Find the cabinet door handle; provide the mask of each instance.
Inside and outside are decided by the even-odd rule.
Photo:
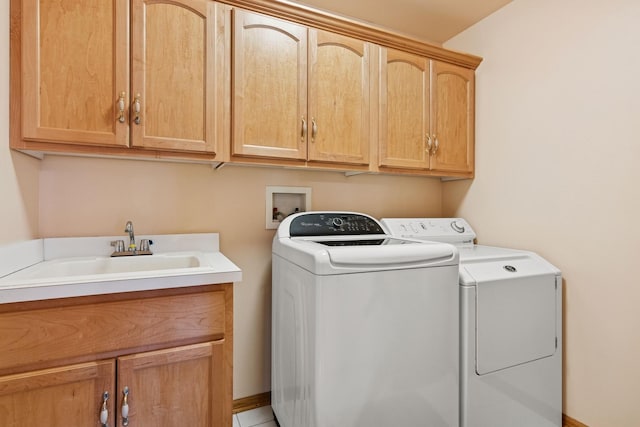
[[[136,125],[139,125],[141,121],[140,115],[141,109],[141,99],[140,101],[141,95],[137,93],[134,100],[132,107],[134,114],[134,118],[133,120]]]
[[[126,427],[127,426],[129,425],[129,409],[128,400],[129,390],[127,386],[125,386],[123,390],[123,400],[121,410],[122,421],[122,425]]]
[[[108,427],[108,414],[107,401],[109,397],[109,394],[106,390],[103,394],[103,398],[102,407],[100,413],[100,422],[102,427]]]
[[[438,150],[439,146],[439,142],[437,136],[435,135],[433,136],[434,140],[434,147],[433,154],[435,155]]]
[[[431,154],[432,146],[432,144],[433,146],[431,137],[428,133],[426,136],[426,141],[427,149],[426,151],[429,156]]]
[[[126,94],[123,90],[119,95],[118,101],[117,102],[118,118],[117,120],[121,123],[125,123],[125,114],[124,116],[125,108],[125,98]]]
[[[312,118],[312,129],[311,138],[311,142],[315,142],[315,139],[317,135],[318,129],[317,122],[316,124],[315,118]]]
[[[307,125],[306,121],[304,117],[302,117],[301,136],[301,141],[304,142],[305,137],[306,139],[307,131]]]

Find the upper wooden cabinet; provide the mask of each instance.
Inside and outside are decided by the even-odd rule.
[[[380,166],[412,168],[417,169],[428,169],[430,157],[427,141],[430,129],[430,62],[427,58],[389,49],[382,49],[381,54],[380,87],[380,105],[379,162]]]
[[[223,142],[224,86],[224,13],[221,5],[206,0],[132,0],[132,74],[130,115],[132,146],[170,150],[204,152],[216,152],[218,143]]]
[[[217,153],[224,138],[225,74],[224,65],[224,6],[203,0],[96,0],[21,0],[21,8],[13,8],[21,13],[21,48],[20,67],[22,140],[53,143],[75,146],[138,148],[205,153]],[[17,143],[17,148],[40,148]]]
[[[11,70],[10,147],[30,153],[50,153],[98,156],[118,156],[213,162],[232,162],[440,176],[473,177],[474,160],[474,71],[482,59],[456,52],[290,2],[278,0],[225,0],[225,4],[204,0],[11,0]]]
[[[290,23],[277,19],[236,9],[233,13],[233,67],[234,85],[233,108],[233,156],[243,156],[352,164],[367,164],[369,159],[370,83],[370,43]]]
[[[375,65],[371,59],[371,51],[376,48],[369,43],[319,30],[310,30],[310,52],[308,115],[310,122],[308,159],[312,161],[333,162],[365,165],[369,163],[369,146],[372,138],[370,126],[372,111],[370,97],[372,75],[374,71],[370,68]]]
[[[380,123],[379,165],[381,169],[390,168],[425,170],[467,175],[473,172],[474,146],[474,74],[473,70],[428,59],[424,57],[390,49],[382,49],[380,65]]]
[[[124,92],[123,109],[129,89],[128,32],[128,4],[126,0],[105,1],[101,0],[42,1],[36,0],[22,0],[21,34],[22,38],[22,80],[22,137],[27,140],[64,142],[70,144],[128,146],[128,126],[117,121],[116,107],[120,92]]]
[[[433,147],[431,158],[431,168],[438,171],[453,172],[473,172],[474,168],[475,102],[475,76],[473,70],[437,61],[432,61],[431,68],[431,135]]]

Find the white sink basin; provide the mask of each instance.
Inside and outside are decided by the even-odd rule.
[[[112,274],[164,271],[178,269],[193,269],[201,266],[200,258],[193,254],[174,254],[144,255],[120,257],[89,257],[56,259],[43,262],[13,274],[11,279],[18,280],[41,280],[41,279]]]
[[[216,232],[186,234],[146,235],[142,237],[154,241],[154,255],[111,257],[112,249],[109,243],[123,236],[69,237],[38,239],[6,245],[0,245],[0,304],[42,300],[158,290],[238,282],[242,279],[241,270],[219,251],[219,236]]]

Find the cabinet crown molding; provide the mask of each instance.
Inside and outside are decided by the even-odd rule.
[[[221,3],[251,11],[261,13],[314,28],[320,29],[371,42],[379,45],[404,51],[475,70],[482,61],[482,57],[446,49],[437,45],[354,19],[323,11],[304,5],[282,0],[222,0]]]

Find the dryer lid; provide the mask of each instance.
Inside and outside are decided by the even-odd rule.
[[[554,355],[557,348],[558,302],[555,275],[549,273],[541,275],[520,277],[508,280],[496,280],[486,281],[475,288],[476,318],[475,342],[476,346],[476,371],[478,375],[483,375]],[[470,288],[465,292],[473,292]]]

